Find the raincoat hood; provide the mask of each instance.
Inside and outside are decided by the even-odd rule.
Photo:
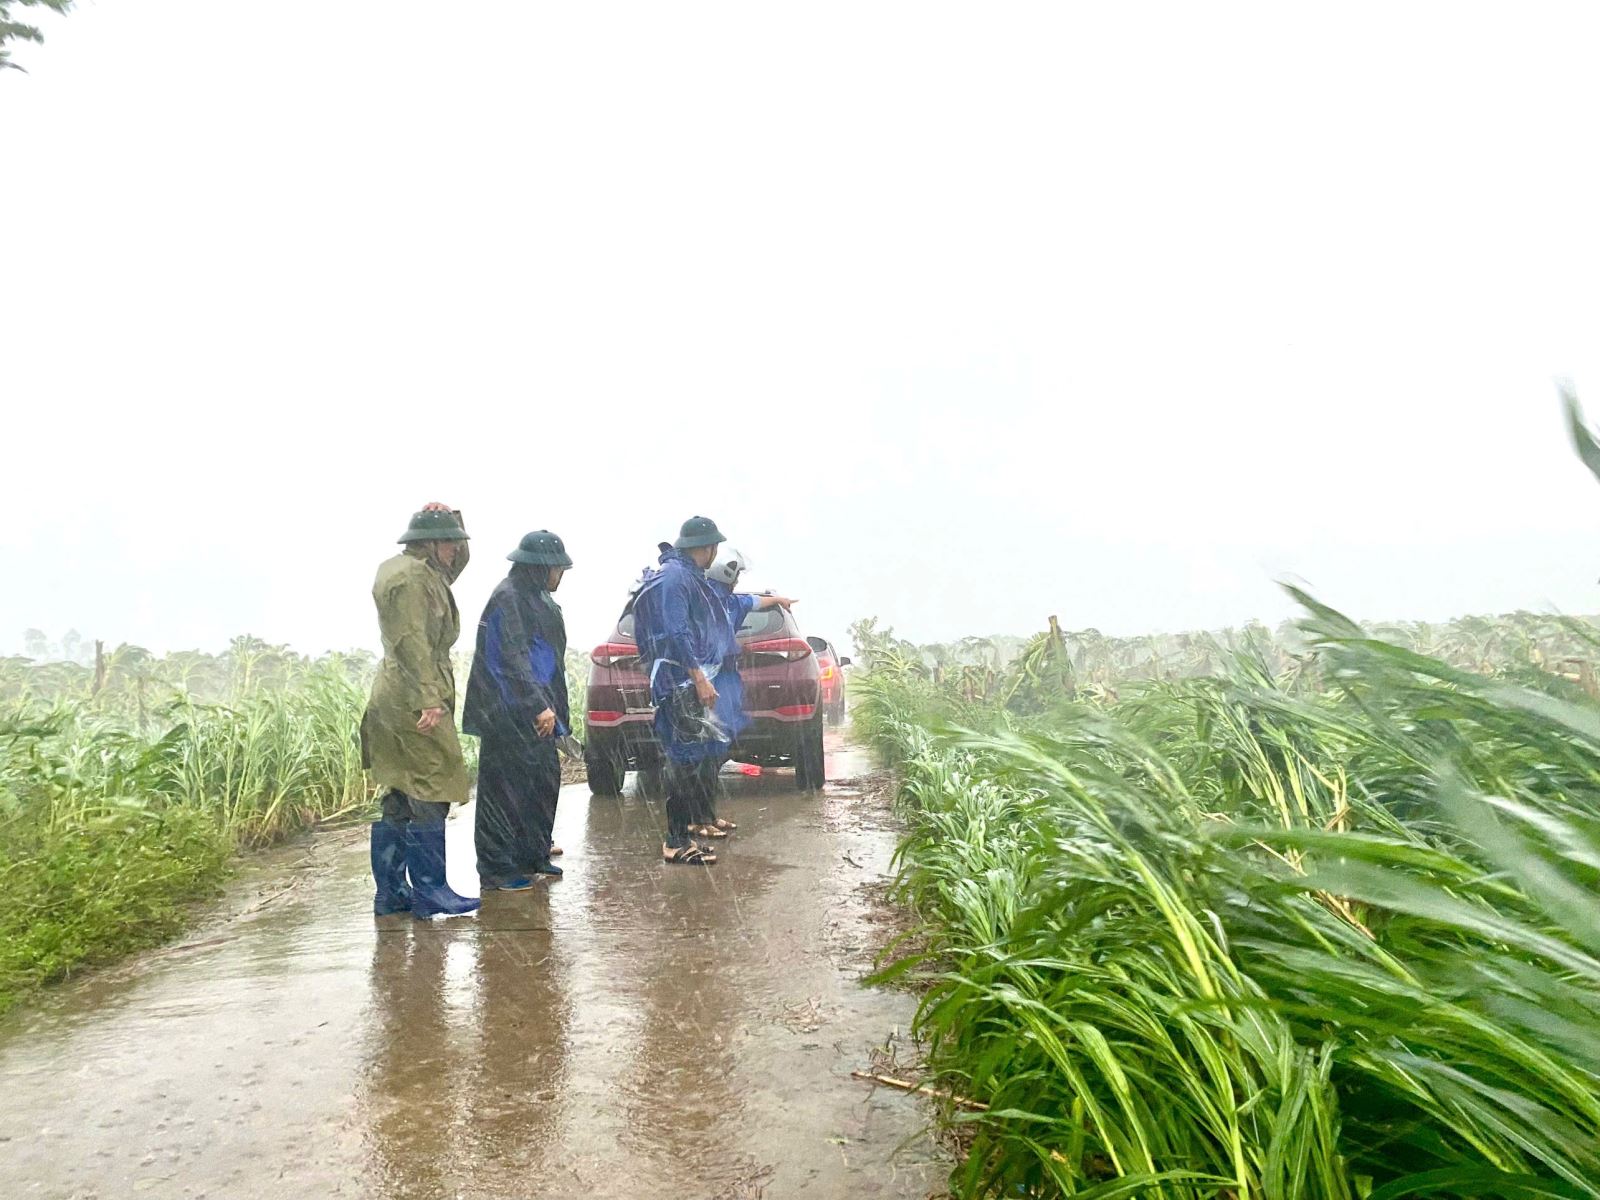
[[[432,543],[413,543],[406,545],[403,554],[423,559],[443,577],[447,585],[452,584],[460,577],[470,558],[469,543],[465,540],[455,541],[457,551],[453,565],[447,568],[434,551]]]
[[[670,543],[663,542],[658,545],[659,554],[658,561],[663,567],[675,560],[703,577],[704,572],[687,553],[676,548]]]
[[[551,565],[516,563],[508,571],[508,577],[517,591],[523,593],[548,593],[548,573],[552,569]],[[552,595],[550,602],[555,602]]]

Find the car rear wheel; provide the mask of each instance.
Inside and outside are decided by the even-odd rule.
[[[822,714],[820,713],[809,721],[802,732],[796,760],[795,775],[797,787],[805,791],[820,790],[825,784],[825,762],[823,748],[823,727]]]
[[[617,796],[621,794],[626,772],[626,763],[622,756],[612,747],[591,736],[590,744],[585,747],[584,757],[590,790],[594,795]]]

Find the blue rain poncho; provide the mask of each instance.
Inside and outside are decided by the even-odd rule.
[[[730,739],[736,739],[750,723],[744,709],[742,678],[738,666],[740,650],[736,633],[757,603],[757,598],[752,595],[734,593],[728,586],[717,580],[708,580],[708,586],[717,597],[723,609],[724,623],[721,667],[715,681],[718,697],[715,709],[719,722],[727,729]]]
[[[682,552],[662,543],[658,570],[650,571],[632,603],[641,664],[650,681],[656,735],[668,757],[682,764],[721,756],[728,744],[720,720],[701,717],[688,671],[698,665],[720,690],[720,672],[729,640],[726,609],[702,570]]]
[[[546,588],[548,567],[517,563],[491,594],[479,623],[476,650],[467,688],[463,717],[463,730],[481,737],[474,836],[480,883],[494,886],[547,866],[562,775],[555,738],[571,732],[565,669],[566,632],[560,608]],[[556,714],[554,737],[538,737],[535,719],[548,708]]]
[[[542,582],[548,568],[519,564],[494,588],[480,620],[476,650],[466,692],[463,714],[463,731],[484,737],[497,731],[532,731],[535,718],[548,708],[556,713],[556,736],[570,733],[570,713],[565,668],[566,633],[561,609]]]

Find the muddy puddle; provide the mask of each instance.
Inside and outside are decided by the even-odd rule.
[[[373,920],[364,835],[326,834],[249,871],[238,885],[259,896],[170,949],[62,989],[0,1022],[0,1162],[7,1196],[78,1198],[288,1196],[411,1197],[923,1197],[940,1191],[946,1169],[924,1131],[921,1101],[851,1079],[883,1044],[905,1036],[912,1000],[857,984],[880,937],[867,894],[887,870],[895,832],[856,782],[868,769],[857,750],[830,739],[830,789],[820,796],[796,793],[787,770],[753,778],[726,772],[722,814],[740,823],[713,869],[670,868],[659,861],[661,805],[636,796],[593,798],[582,784],[564,788],[556,828],[567,876],[524,894],[491,893],[478,916],[424,924],[402,917]],[[470,807],[449,822],[451,882],[475,895]]]

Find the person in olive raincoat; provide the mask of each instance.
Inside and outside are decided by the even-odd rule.
[[[469,913],[479,907],[479,901],[453,893],[445,879],[445,821],[450,806],[468,800],[468,777],[454,721],[456,695],[450,654],[461,628],[451,586],[468,561],[467,537],[459,515],[437,504],[415,513],[400,540],[405,549],[379,566],[373,588],[384,652],[361,725],[363,762],[382,791],[382,819],[371,825],[371,859],[376,888],[374,910],[379,915],[408,911],[418,918]]]
[[[565,669],[566,634],[562,612],[553,596],[572,561],[558,535],[542,530],[527,534],[507,557],[514,565],[489,598],[478,627],[476,648],[463,707],[463,731],[481,737],[475,823],[478,874],[482,890],[524,890],[532,886],[530,874],[562,875],[550,858],[559,853],[550,840],[562,781],[556,740],[571,733]]]

